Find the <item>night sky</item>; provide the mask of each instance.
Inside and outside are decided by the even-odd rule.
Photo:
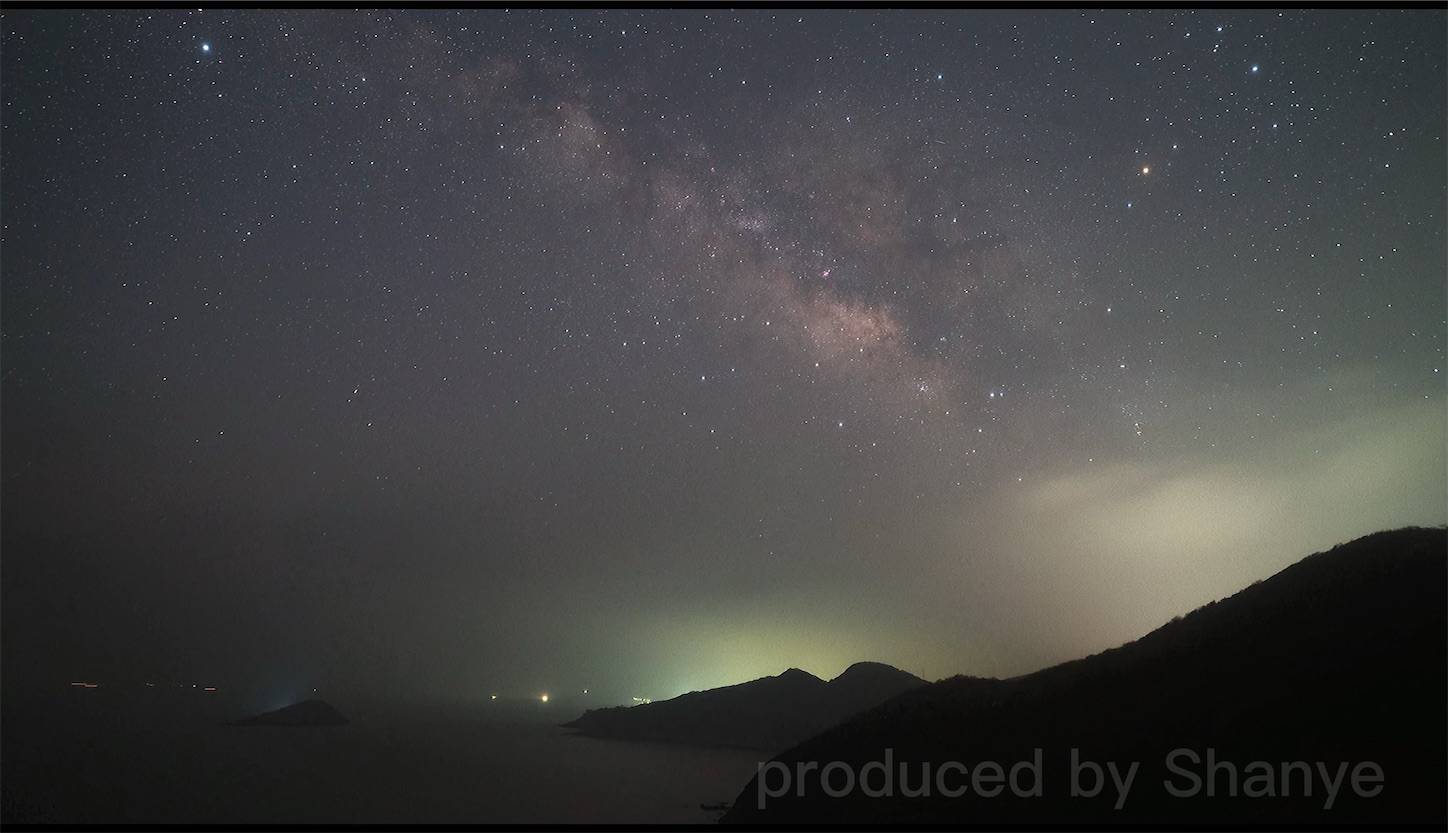
[[[1445,13],[1441,11],[976,11],[164,10],[91,13],[7,9],[0,42],[0,362],[3,366],[3,651],[7,686],[85,680],[199,680],[281,699],[311,687],[467,698],[589,688],[606,698],[662,697],[801,667],[826,677],[867,658],[927,676],[1016,674],[1121,643],[1331,544],[1384,527],[1445,521]]]

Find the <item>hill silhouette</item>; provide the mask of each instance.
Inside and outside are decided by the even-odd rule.
[[[642,705],[591,710],[564,726],[598,737],[754,748],[768,752],[778,751],[859,712],[925,683],[920,678],[882,663],[859,662],[828,682],[795,667],[780,674],[721,688],[692,692],[667,700]]]
[[[233,726],[266,726],[301,727],[345,725],[350,721],[326,701],[313,699],[299,702],[282,708],[232,722]]]
[[[901,765],[918,792],[922,762],[960,761],[973,772],[976,762],[994,761],[1006,768],[1042,750],[1040,797],[983,796],[970,789],[959,798],[894,795],[872,798],[859,788],[838,799],[824,793],[817,770],[796,776],[787,794],[759,802],[759,774],[746,786],[722,821],[773,825],[795,822],[950,823],[954,825],[1052,822],[1128,824],[1445,824],[1445,757],[1448,635],[1448,532],[1412,528],[1374,534],[1304,559],[1224,600],[1206,605],[1127,645],[1010,680],[955,677],[900,695],[775,757],[793,775],[799,762],[844,762],[855,774],[890,750],[898,784]],[[1315,779],[1307,796],[1300,769],[1274,779],[1275,796],[1264,795],[1258,779],[1255,798],[1246,794],[1246,766],[1251,762],[1324,762],[1332,773],[1340,762],[1374,761],[1383,771],[1383,790],[1373,797],[1359,796],[1344,781],[1328,810],[1325,781]],[[1122,808],[1110,780],[1097,798],[1069,796],[1071,748],[1085,760],[1142,763]],[[1218,795],[1171,796],[1162,782],[1189,789],[1193,783],[1166,767],[1166,757],[1180,747],[1199,756],[1175,761],[1207,783],[1206,750],[1238,768],[1237,795],[1232,798],[1227,770],[1219,769],[1212,779]],[[844,779],[837,771],[832,782],[837,794]]]

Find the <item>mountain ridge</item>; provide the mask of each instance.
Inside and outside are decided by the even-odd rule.
[[[825,795],[812,775],[802,797],[792,791],[759,807],[759,774],[745,786],[724,822],[1012,823],[1019,822],[1203,823],[1311,819],[1325,824],[1384,820],[1443,823],[1448,689],[1443,657],[1448,650],[1448,533],[1443,529],[1406,528],[1372,534],[1303,558],[1269,577],[1180,617],[1122,646],[1005,680],[956,676],[900,694],[777,755],[774,760],[789,768],[807,761],[861,767],[890,749],[896,762],[1015,762],[1043,749],[1044,779],[1058,788],[1038,798],[867,797],[858,792],[836,799]],[[1249,760],[1375,760],[1387,773],[1382,799],[1351,797],[1325,811],[1318,796],[1217,800],[1174,798],[1164,793],[1164,754],[1174,747],[1216,751]],[[1082,749],[1090,758],[1141,762],[1141,790],[1119,811],[1106,801],[1064,797],[1067,749]]]
[[[882,663],[855,663],[828,682],[799,668],[789,668],[779,674],[712,689],[688,692],[672,699],[640,705],[589,710],[564,726],[595,737],[751,748],[771,752],[778,751],[857,712],[870,707],[911,688],[925,684],[924,680]]]

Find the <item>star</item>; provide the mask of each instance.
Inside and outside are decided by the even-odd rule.
[[[212,45],[208,42],[202,42],[200,45],[200,49],[202,53],[206,54],[210,53],[212,49]]]

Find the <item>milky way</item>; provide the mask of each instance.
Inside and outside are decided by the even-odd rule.
[[[1332,543],[1386,526],[1445,522],[1444,20],[1442,11],[1022,11],[245,11],[5,12],[2,52],[4,644],[8,675],[199,675],[266,692],[325,684],[460,693],[582,689],[654,698],[800,666],[828,676],[856,659],[882,659],[926,676],[1017,673],[1120,643]]]

